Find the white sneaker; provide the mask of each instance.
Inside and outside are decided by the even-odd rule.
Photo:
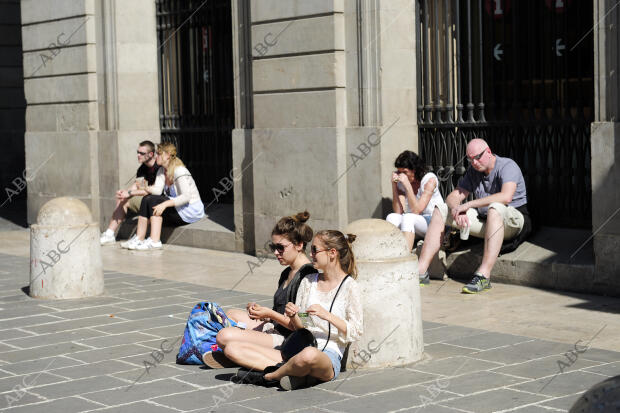
[[[124,242],[121,242],[120,245],[122,248],[129,249],[135,249],[135,247],[136,243],[141,242],[143,242],[142,241],[138,239],[136,235],[133,236],[133,237],[128,240]]]
[[[117,241],[116,240],[114,235],[110,235],[106,232],[103,232],[100,237],[100,243],[103,247],[103,245],[113,244]]]
[[[155,242],[154,242],[150,237],[145,240],[137,244],[136,245],[134,249],[139,250],[147,250],[162,249],[163,245],[161,241]]]

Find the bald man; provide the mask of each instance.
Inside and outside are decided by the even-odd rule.
[[[470,235],[485,239],[483,259],[469,284],[463,287],[463,293],[477,293],[491,288],[490,279],[491,272],[501,249],[503,241],[521,237],[530,227],[525,183],[520,168],[512,159],[500,157],[492,153],[487,143],[481,139],[474,139],[467,144],[466,155],[470,165],[465,174],[459,181],[457,187],[446,199],[446,204],[435,206],[419,259],[420,284],[429,284],[428,268],[432,259],[440,247],[445,225],[464,229],[468,227]],[[471,192],[475,200],[463,203]]]

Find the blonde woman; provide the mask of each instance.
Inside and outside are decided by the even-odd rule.
[[[285,306],[286,325],[291,331],[304,327],[298,313],[305,312],[312,321],[306,328],[316,337],[317,347],[308,346],[287,360],[279,349],[266,347],[253,342],[234,341],[228,344],[224,351],[227,357],[245,368],[236,373],[239,381],[269,386],[280,385],[285,391],[307,386],[313,383],[334,380],[340,372],[341,362],[346,344],[360,339],[363,332],[363,316],[360,292],[355,278],[357,274],[351,243],[355,240],[355,235],[346,235],[334,230],[324,230],[317,233],[313,240],[311,248],[312,259],[314,267],[323,272],[306,276],[300,284],[295,303],[290,302]]]
[[[160,238],[163,221],[169,226],[178,226],[196,222],[204,217],[204,207],[194,180],[189,171],[178,157],[175,145],[171,143],[158,144],[156,163],[162,167],[158,171],[154,184],[148,187],[148,191],[151,195],[145,196],[141,202],[136,237],[131,240],[124,245],[127,249],[139,250],[162,249],[162,244]],[[151,226],[150,237],[145,239],[149,222]]]

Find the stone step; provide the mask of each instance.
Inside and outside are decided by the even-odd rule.
[[[594,273],[594,256],[590,231],[584,230],[546,227],[542,227],[516,250],[499,256],[492,273],[492,281],[497,282],[576,292],[606,294],[596,285]],[[436,259],[432,268],[433,278],[443,278],[442,269],[450,278],[468,280],[482,261],[483,245],[481,241]]]
[[[168,244],[218,250],[235,252],[235,239],[233,215],[233,205],[225,204],[215,204],[210,206],[207,212],[207,217],[198,222],[179,227],[163,227],[161,238],[164,244]],[[137,216],[125,220],[120,229],[117,238],[120,239],[126,239],[132,236],[135,232],[137,225]]]

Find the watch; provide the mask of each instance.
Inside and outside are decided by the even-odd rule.
[[[131,191],[132,190],[128,190],[128,195],[131,196],[132,196]]]

